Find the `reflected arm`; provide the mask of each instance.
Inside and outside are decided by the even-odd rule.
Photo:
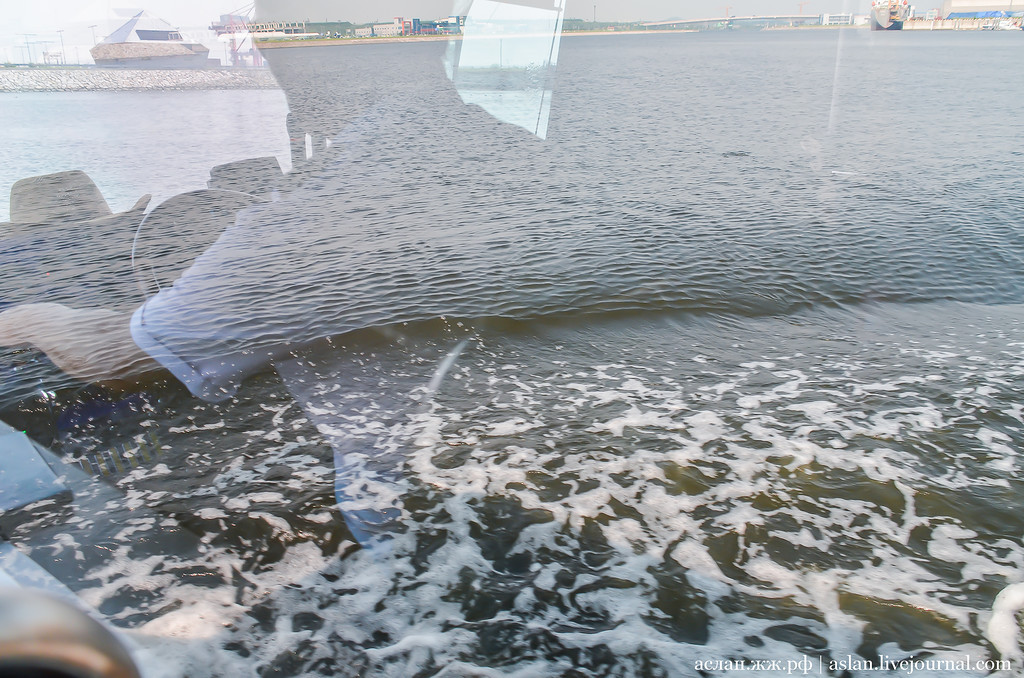
[[[160,369],[160,365],[138,347],[132,339],[129,329],[129,315],[98,308],[76,309],[54,303],[39,303],[16,306],[0,313],[0,345],[10,347],[21,345],[32,345],[42,351],[62,370],[71,376],[89,382],[134,380],[142,375]]]

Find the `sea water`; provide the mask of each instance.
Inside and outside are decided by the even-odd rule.
[[[251,377],[227,403],[204,404],[169,382],[139,394],[75,385],[4,410],[75,463],[114,448],[151,450],[135,467],[96,479],[98,499],[20,527],[15,535],[38,561],[72,578],[79,595],[127,632],[148,675],[718,676],[799,674],[873,676],[886,661],[919,675],[989,675],[1018,642],[1011,595],[1022,576],[1020,457],[1024,342],[1020,225],[1024,219],[1019,80],[1003,77],[1019,47],[1016,34],[780,32],[564,38],[547,142],[515,176],[487,177],[488,159],[423,151],[416,158],[382,147],[379,165],[435,161],[438,177],[509,186],[509,196],[486,194],[479,203],[543,225],[559,253],[535,281],[510,295],[465,292],[458,317],[435,317],[426,309],[436,298],[396,277],[374,279],[382,299],[409,323],[352,332],[306,354],[306,384],[296,389],[271,372]],[[285,156],[280,93],[19,94],[21,138],[116,134],[117,142],[79,153],[71,139],[15,173],[84,168],[111,188],[128,207],[136,191],[167,195],[201,185],[204,170],[229,154]],[[341,435],[403,459],[402,521],[386,551],[360,549],[335,510],[332,440]],[[289,50],[281,59],[326,79],[306,95],[332,103],[377,96],[366,83],[328,95],[330,79],[347,69],[395,67],[394,97],[421,87],[442,46],[379,45],[365,48]],[[175,133],[119,135],[98,121],[155,106],[182,125]],[[414,232],[428,251],[451,236],[413,209],[378,216],[394,223],[396,243]],[[248,120],[243,148],[224,143],[230,134],[199,135],[189,112],[209,105],[209,129]],[[603,273],[608,303],[573,306],[572,299],[591,299],[573,252]],[[189,546],[160,547],[169,524],[195,535]],[[457,235],[468,250],[487,253],[464,220]],[[348,199],[381,205],[382,187],[371,185]],[[464,347],[439,384],[430,380],[462,341]],[[502,226],[488,221],[477,238],[490,244]],[[458,288],[450,278],[425,276],[441,290]],[[551,312],[522,313],[510,299]]]

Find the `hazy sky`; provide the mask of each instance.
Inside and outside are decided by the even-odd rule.
[[[133,0],[0,0],[0,60],[23,61],[27,49],[31,48],[37,61],[44,49],[58,50],[62,34],[68,61],[75,63],[77,50],[80,60],[87,61],[94,34],[99,41],[139,9],[145,9],[187,32],[200,33],[222,14],[251,9],[252,3],[245,0],[143,0],[137,5],[130,4]],[[785,13],[798,12],[798,0],[567,0],[566,17],[592,19],[596,11],[598,21],[650,20],[723,16],[728,3],[731,15]],[[350,0],[258,0],[260,14],[267,18],[302,20],[348,20],[358,22],[389,19],[395,16],[434,18],[449,15],[454,3],[469,0],[380,0],[373,2]],[[866,13],[870,0],[809,0],[803,10],[809,14],[849,11]],[[525,4],[539,4],[544,0],[519,0]]]

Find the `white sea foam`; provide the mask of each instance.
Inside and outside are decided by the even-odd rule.
[[[606,645],[629,676],[645,661],[679,675],[692,675],[695,656],[798,659],[808,651],[791,638],[818,637],[834,658],[856,653],[867,642],[890,654],[961,652],[983,660],[987,651],[977,629],[990,619],[984,592],[995,582],[1013,583],[1024,568],[1024,550],[1012,537],[990,533],[977,515],[1003,510],[1017,488],[1017,445],[1022,408],[1008,399],[1015,354],[988,360],[986,376],[958,356],[979,354],[944,339],[950,351],[924,344],[902,352],[897,370],[881,364],[874,345],[809,352],[747,349],[743,360],[702,352],[708,363],[681,360],[669,370],[659,354],[595,366],[565,347],[548,369],[483,339],[449,368],[462,379],[440,384],[432,402],[399,418],[371,398],[352,408],[339,399],[330,409],[337,417],[320,431],[325,437],[368,436],[379,449],[403,455],[412,481],[408,486],[366,483],[362,491],[399,501],[414,494],[417,503],[404,514],[411,529],[372,553],[342,542],[342,560],[302,539],[299,523],[336,532],[337,514],[319,504],[308,516],[289,515],[288,500],[310,483],[330,481],[331,470],[307,443],[266,442],[255,458],[226,461],[213,484],[227,496],[180,493],[210,500],[195,517],[225,522],[242,515],[262,522],[285,553],[281,562],[254,569],[227,549],[208,547],[208,563],[222,559],[248,583],[237,592],[206,596],[168,576],[153,573],[158,561],[132,561],[118,551],[86,599],[99,604],[129,582],[159,592],[179,607],[143,627],[143,660],[152,676],[170,676],[165,663],[178,660],[190,675],[246,675],[296,649],[367,662],[367,675],[396,676],[430,670],[445,675],[558,675],[572,667],[557,657]],[[482,666],[474,660],[482,629],[506,626],[545,637],[562,648],[541,660],[529,655],[522,666]],[[690,642],[668,636],[658,597],[671,589],[705,613],[706,639]],[[1008,592],[992,610],[988,634],[998,651],[1011,654],[1019,639]],[[124,486],[132,506],[145,505],[157,493],[137,489],[149,476],[134,476]],[[266,629],[247,614],[253,606],[271,606],[276,615]],[[284,434],[299,410],[274,408]],[[271,487],[264,476],[280,465],[292,474]],[[319,617],[323,625],[299,630],[293,616]],[[222,647],[229,640],[245,644],[247,658]],[[419,540],[427,533],[443,535],[427,551]],[[508,570],[501,559],[522,558],[522,570]],[[946,639],[915,648],[910,638]],[[961,505],[976,501],[974,519]],[[717,373],[693,372],[713,363]]]

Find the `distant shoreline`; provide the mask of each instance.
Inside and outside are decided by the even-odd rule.
[[[0,65],[0,93],[61,92],[232,90],[275,89],[280,88],[268,68],[165,69],[157,70],[103,68],[87,65],[52,66],[36,65]],[[446,36],[420,36],[257,41],[259,50],[329,46],[342,46],[429,42],[461,40],[461,35]],[[681,34],[702,32],[696,29],[665,29],[667,30],[580,31],[562,32],[563,37],[578,37]],[[846,28],[867,30],[868,26],[816,26],[780,26],[767,29],[773,31],[816,31]],[[903,30],[945,29],[948,22],[918,21]],[[968,30],[978,28],[972,24],[962,26]]]
[[[257,40],[256,45],[261,50],[294,47],[367,45],[397,43],[436,42],[462,39],[462,35],[440,36],[422,36],[353,38],[334,38],[289,40],[285,39],[271,40]],[[668,34],[691,33],[700,32],[696,29],[674,29],[668,30],[597,31],[579,31],[563,32],[561,37],[586,36],[650,35],[657,34]]]

